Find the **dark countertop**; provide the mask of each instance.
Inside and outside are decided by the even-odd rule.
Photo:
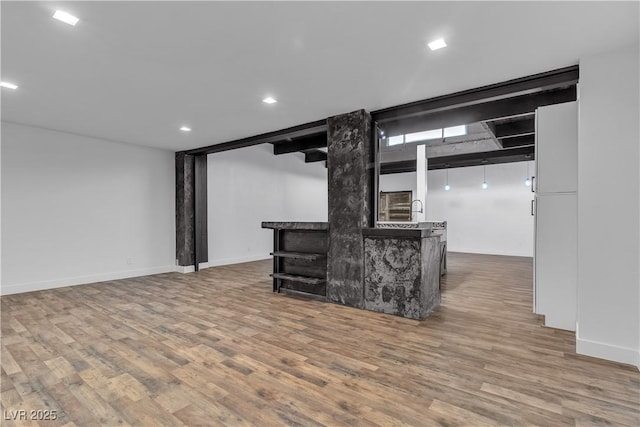
[[[328,230],[329,226],[328,222],[262,222],[261,227],[269,229],[294,230]]]
[[[362,236],[375,237],[404,238],[416,238],[431,237],[433,232],[430,229],[420,228],[362,228]]]

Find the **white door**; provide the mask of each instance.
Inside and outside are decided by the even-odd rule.
[[[537,313],[545,315],[545,326],[568,330],[575,331],[577,296],[577,279],[576,275],[577,269],[577,199],[575,194],[556,194],[536,195],[536,210],[535,227],[536,231],[535,248],[535,308]]]

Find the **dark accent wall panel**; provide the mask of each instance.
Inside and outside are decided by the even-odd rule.
[[[360,308],[364,308],[364,270],[363,266],[364,248],[361,229],[370,226],[371,216],[371,195],[373,159],[373,148],[371,128],[371,117],[364,109],[329,118],[327,123],[328,131],[328,176],[329,198],[328,204],[329,228],[329,237],[327,283],[327,299],[332,302]]]

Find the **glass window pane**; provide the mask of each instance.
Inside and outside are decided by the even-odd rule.
[[[389,146],[400,145],[404,143],[404,135],[399,135],[397,136],[393,136],[388,138],[387,141],[387,145]]]
[[[456,126],[444,128],[444,137],[452,137],[466,135],[467,133],[466,125],[458,125],[460,126]]]
[[[419,132],[407,134],[405,135],[405,139],[406,143],[442,138],[442,129],[433,129],[435,130],[430,130]]]

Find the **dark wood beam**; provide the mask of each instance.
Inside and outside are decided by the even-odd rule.
[[[495,100],[500,98],[558,88],[573,86],[577,83],[579,76],[579,69],[578,65],[567,67],[516,79],[428,99],[374,111],[371,114],[374,120],[379,123],[408,118],[443,109],[449,109],[482,102],[491,99]]]
[[[399,120],[386,122],[378,125],[389,136],[399,135],[431,129],[435,129],[495,119],[534,112],[537,107],[541,106],[573,101],[577,99],[576,85],[566,88],[553,90],[492,101],[441,111],[437,111]]]
[[[527,116],[520,120],[516,120],[503,123],[496,123],[494,126],[494,134],[497,139],[506,138],[528,134],[531,134],[535,132],[535,118],[532,116]]]
[[[472,166],[477,166],[487,164],[493,164],[533,160],[535,153],[535,146],[529,146],[507,149],[496,150],[485,152],[470,153],[448,156],[434,157],[428,159],[428,169],[431,170]],[[381,164],[380,171],[381,174],[389,174],[411,172],[416,170],[416,160],[407,160],[405,161],[390,162]]]
[[[322,161],[326,161],[327,159],[327,153],[320,150],[316,150],[314,151],[306,152],[305,155],[305,163],[317,162]]]
[[[293,138],[326,132],[326,120],[321,120],[262,134],[224,143],[216,144],[191,150],[187,150],[181,153],[191,155],[195,155],[210,154],[267,143],[279,141],[289,138]]]
[[[275,142],[273,145],[273,151],[274,155],[277,155],[325,147],[327,146],[327,133],[320,133],[322,134],[312,135],[307,137],[297,138],[290,141],[285,141]]]

